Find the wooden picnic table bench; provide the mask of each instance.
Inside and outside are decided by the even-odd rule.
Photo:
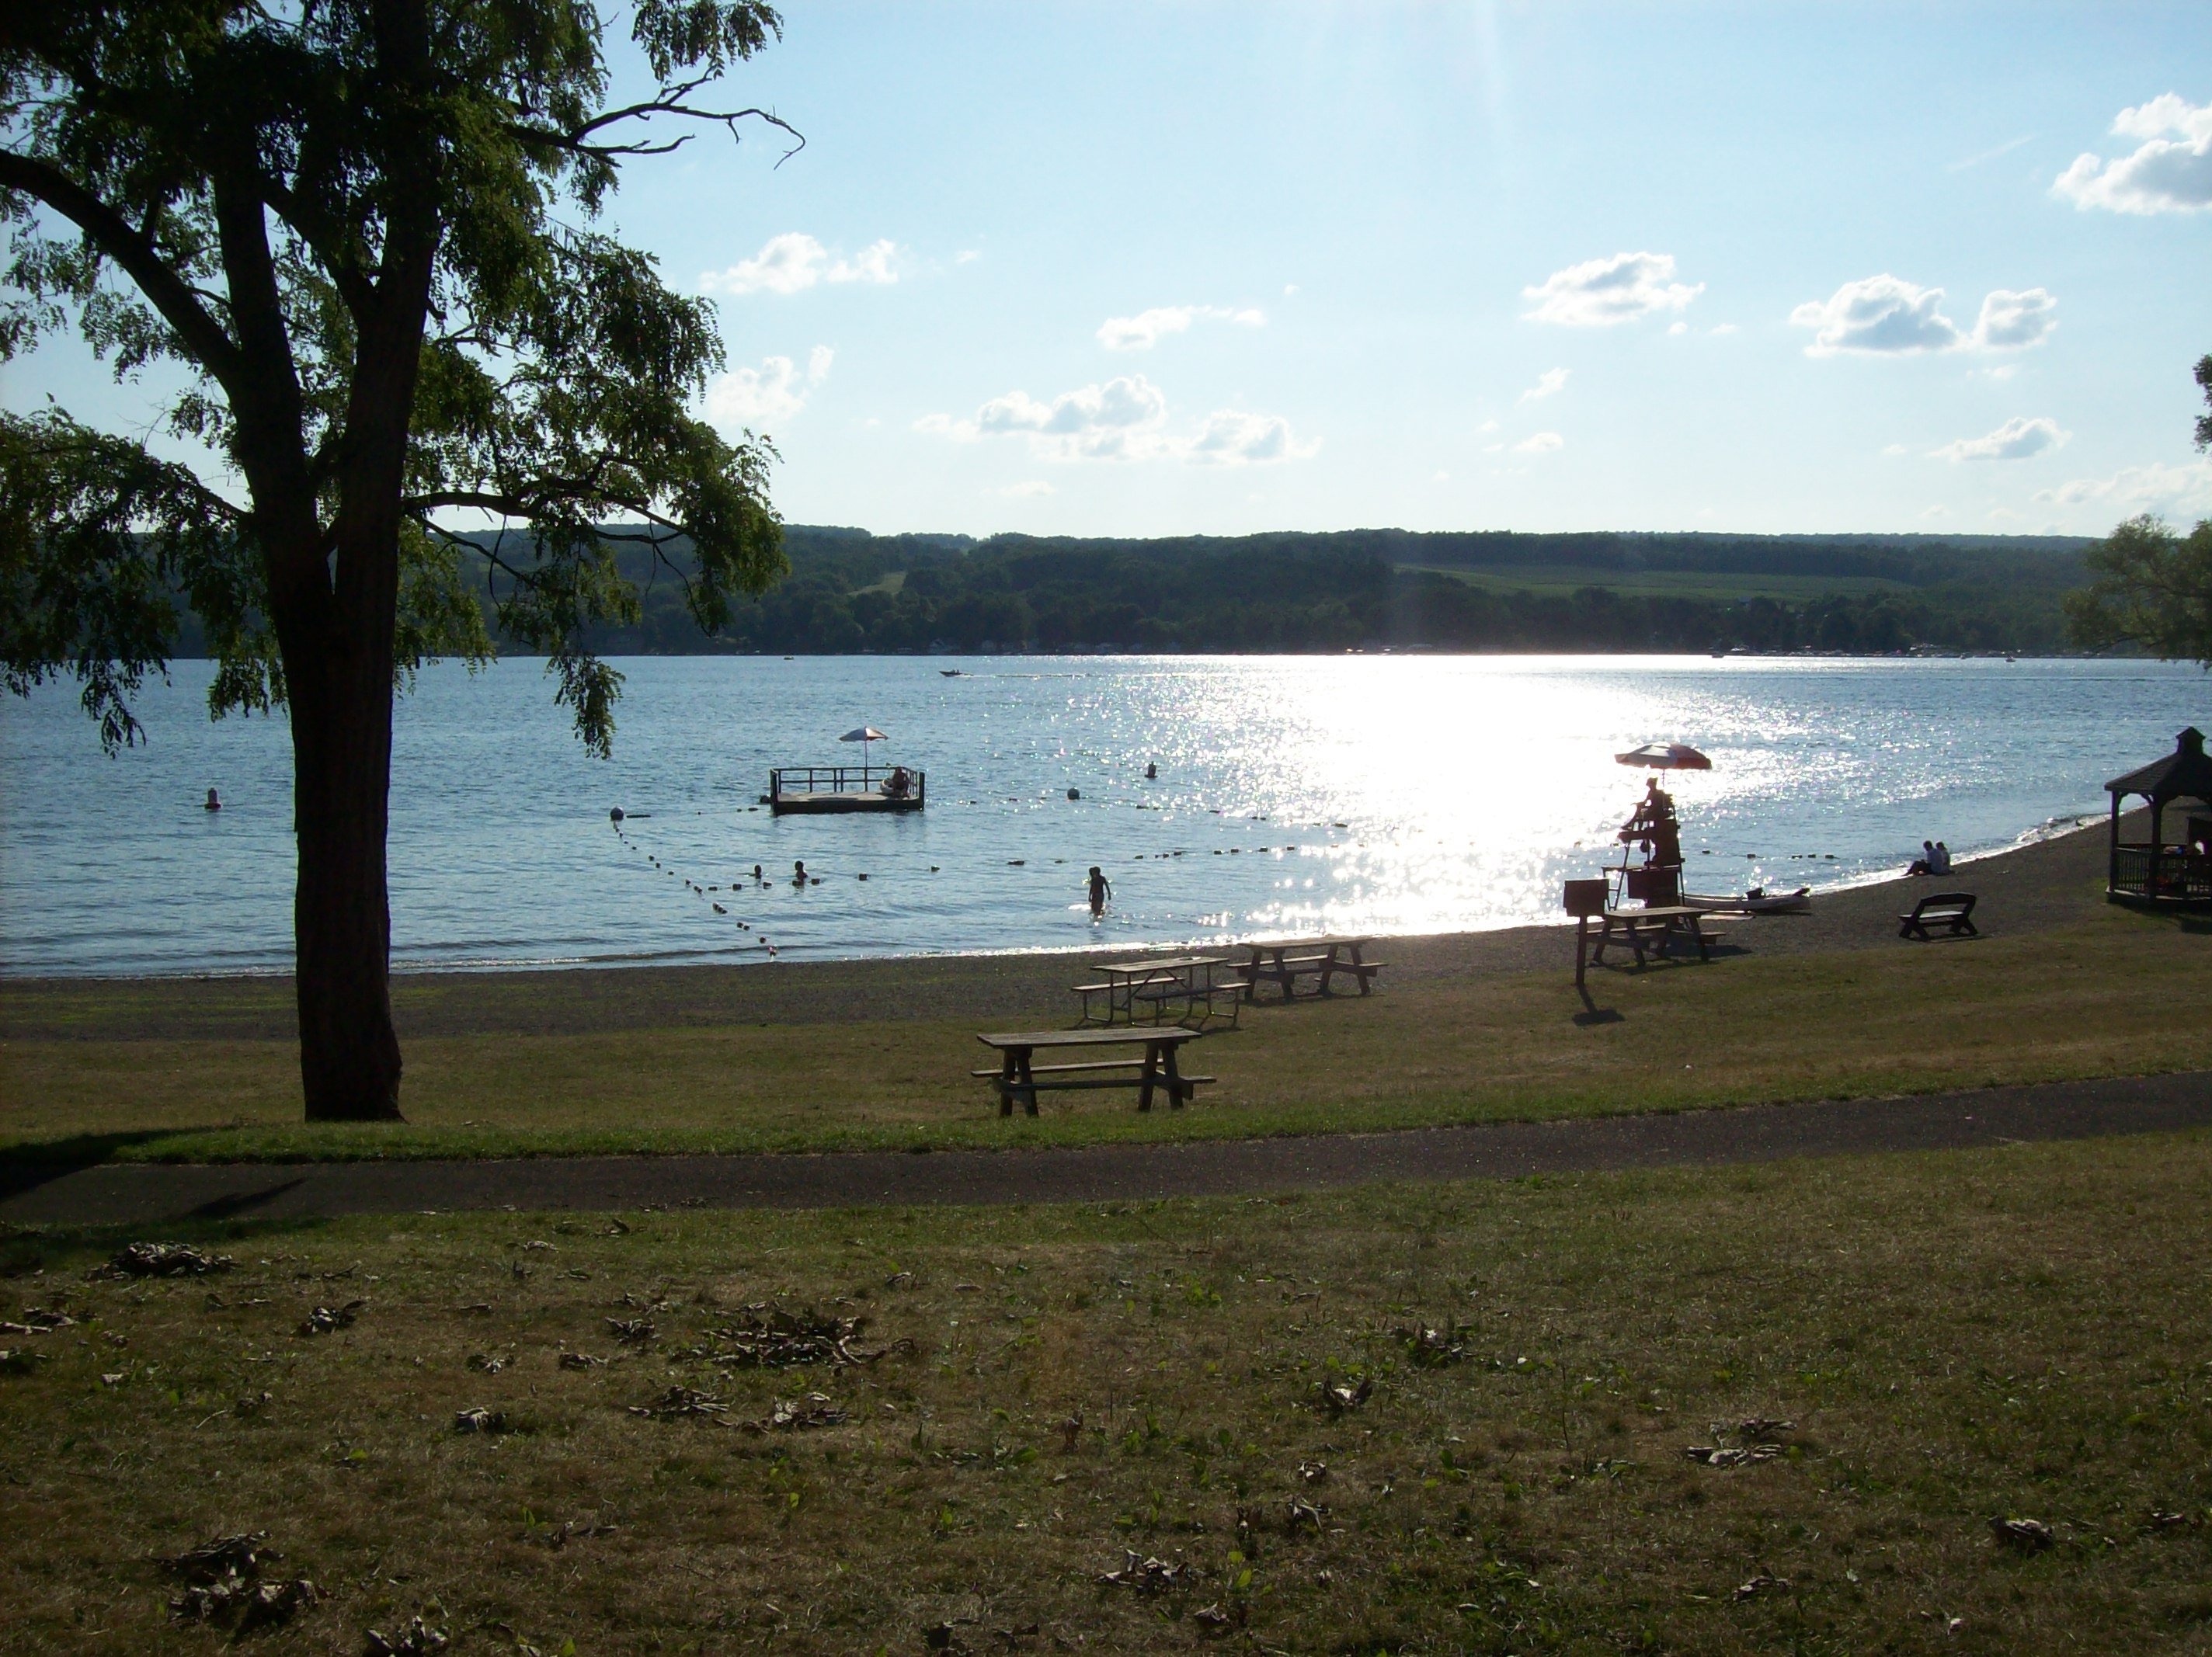
[[[1365,960],[1363,950],[1373,940],[1364,937],[1321,937],[1249,942],[1243,946],[1248,956],[1243,966],[1246,998],[1255,998],[1261,982],[1279,984],[1285,1001],[1293,998],[1298,979],[1310,976],[1316,980],[1316,993],[1333,994],[1333,978],[1340,973],[1357,979],[1362,996],[1370,992],[1373,980],[1386,963]]]
[[[1216,969],[1231,965],[1227,957],[1194,956],[1092,965],[1100,981],[1075,985],[1073,991],[1083,998],[1082,1023],[1135,1023],[1142,1015],[1156,1024],[1167,1022],[1170,1011],[1178,1009],[1176,1023],[1197,1017],[1200,1022],[1218,1016],[1224,1003],[1229,1021],[1234,1024],[1246,980],[1218,978]]]
[[[1172,1108],[1179,1108],[1194,1096],[1196,1085],[1212,1083],[1212,1076],[1182,1074],[1177,1066],[1177,1049],[1201,1034],[1177,1025],[1146,1029],[1093,1029],[980,1034],[976,1039],[1001,1053],[999,1069],[975,1069],[971,1075],[992,1082],[999,1092],[1001,1116],[1010,1115],[1018,1098],[1030,1115],[1038,1114],[1037,1093],[1047,1090],[1138,1086],[1138,1110],[1149,1111],[1156,1088],[1165,1088]],[[1039,1048],[1055,1053],[1142,1045],[1143,1056],[1036,1065],[1032,1056]]]
[[[1647,952],[1663,953],[1678,943],[1695,946],[1701,962],[1709,960],[1711,949],[1726,935],[1703,926],[1704,911],[1687,906],[1657,906],[1635,909],[1606,909],[1590,958],[1594,964],[1601,964],[1608,943],[1624,944],[1632,950],[1638,966],[1645,965]]]
[[[1947,936],[1979,936],[1971,917],[1977,901],[1975,895],[1960,892],[1933,894],[1918,901],[1911,912],[1900,915],[1899,938],[1933,942],[1932,926],[1944,926]]]

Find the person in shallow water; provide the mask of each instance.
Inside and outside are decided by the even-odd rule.
[[[1090,906],[1094,920],[1100,919],[1112,892],[1111,885],[1098,865],[1091,865],[1088,873],[1088,894]]]
[[[793,880],[793,886],[803,887],[807,883],[808,877],[803,860],[794,861],[794,870]]]

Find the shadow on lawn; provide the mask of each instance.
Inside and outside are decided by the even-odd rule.
[[[0,1200],[22,1194],[76,1172],[113,1161],[117,1152],[125,1148],[187,1134],[219,1132],[225,1124],[210,1126],[76,1135],[53,1140],[21,1143],[0,1150]]]

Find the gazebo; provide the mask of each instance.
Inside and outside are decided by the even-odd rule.
[[[2162,903],[2212,901],[2212,758],[2206,756],[2204,734],[2193,726],[2180,731],[2173,753],[2106,784],[2111,797],[2109,897],[2117,900]],[[2139,795],[2149,802],[2149,838],[2146,843],[2123,843],[2120,837],[2124,800]],[[2166,829],[2168,807],[2186,800],[2199,803],[2208,815],[2187,818],[2185,835],[2171,837]]]

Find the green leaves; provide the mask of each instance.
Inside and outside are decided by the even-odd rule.
[[[0,412],[0,683],[18,695],[64,671],[83,685],[82,700],[109,753],[136,742],[141,731],[128,703],[148,672],[162,671],[179,624],[178,598],[187,598],[205,620],[220,667],[216,693],[247,706],[267,676],[256,677],[253,663],[266,649],[257,568],[241,547],[236,508],[207,491],[189,470],[154,457],[141,444],[91,431],[55,410],[27,418]]]
[[[2184,537],[2154,516],[2145,514],[2128,520],[2083,555],[2095,580],[2088,588],[2066,596],[2069,627],[2077,641],[2095,649],[2132,643],[2167,659],[2193,659],[2212,669],[2212,519],[2202,520]]]
[[[765,441],[727,442],[694,412],[724,353],[712,305],[668,289],[650,257],[586,228],[627,158],[665,152],[691,130],[780,120],[765,112],[705,107],[693,96],[775,39],[781,20],[763,0],[635,0],[629,28],[659,85],[647,98],[611,105],[601,14],[588,0],[348,0],[276,15],[242,0],[61,0],[0,27],[0,104],[15,118],[0,155],[0,220],[12,229],[0,358],[69,325],[125,379],[165,358],[188,369],[164,416],[190,464],[82,428],[60,414],[9,427],[6,683],[20,690],[57,671],[76,674],[111,749],[136,737],[128,696],[176,644],[178,598],[190,598],[219,662],[213,711],[272,707],[309,660],[284,661],[270,606],[291,606],[283,649],[317,656],[389,634],[399,683],[441,655],[489,660],[487,603],[504,630],[547,654],[587,749],[607,752],[621,679],[583,646],[587,628],[637,615],[637,597],[595,526],[634,524],[702,629],[725,626],[734,596],[760,592],[785,572]],[[393,607],[387,624],[341,611],[360,592]]]

